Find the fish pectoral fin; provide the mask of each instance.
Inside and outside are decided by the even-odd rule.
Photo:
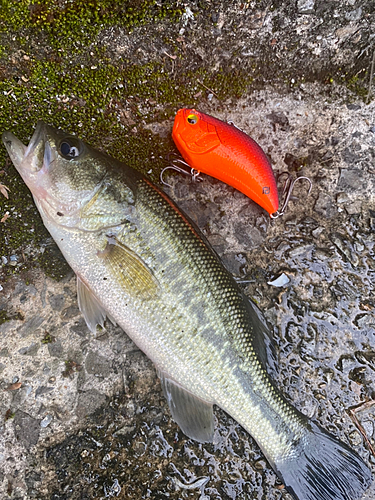
[[[164,394],[167,400],[173,418],[180,427],[183,432],[190,438],[200,442],[212,442],[213,438],[214,429],[213,408],[213,404],[205,401],[199,398],[175,382],[164,373],[159,371],[159,375],[161,382]]]
[[[77,275],[77,287],[78,305],[80,310],[83,315],[87,325],[91,332],[96,332],[96,325],[104,326],[104,322],[107,314],[97,299],[89,289],[82,281]]]
[[[157,296],[159,288],[159,284],[152,271],[142,259],[138,255],[125,245],[114,238],[109,238],[105,250],[98,252],[98,256],[103,259],[108,269],[120,285],[130,294],[145,299],[150,299]]]
[[[113,325],[116,326],[117,326],[117,323],[110,314],[109,315],[107,311],[106,314],[106,316],[108,320],[110,320]]]

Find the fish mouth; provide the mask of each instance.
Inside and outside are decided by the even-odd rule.
[[[49,143],[53,142],[53,129],[42,121],[38,121],[36,127],[27,147],[11,132],[4,132],[2,136],[3,142],[14,165],[17,170],[28,187],[33,192],[37,182],[38,174],[46,170],[56,157],[54,146]]]
[[[23,159],[26,150],[26,146],[11,132],[7,131],[2,134],[2,138],[3,142],[12,161],[16,168],[18,169]]]
[[[26,146],[11,132],[4,132],[2,135],[3,142],[14,165],[25,181],[28,177],[42,168],[44,159],[46,139],[47,139],[47,130],[48,126],[40,120],[37,124],[28,146]]]
[[[27,147],[25,152],[24,159],[31,154],[35,153],[35,150],[40,149],[40,145],[42,144],[44,145],[46,141],[47,131],[47,125],[42,121],[38,121],[36,127],[29,143]]]

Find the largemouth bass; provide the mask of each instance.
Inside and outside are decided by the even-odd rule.
[[[3,141],[15,166],[31,191],[44,223],[77,276],[79,306],[91,331],[98,324],[102,326],[106,317],[119,324],[138,346],[155,364],[173,417],[187,436],[201,442],[212,441],[214,429],[213,404],[219,405],[251,434],[292,497],[297,500],[359,500],[371,481],[370,470],[358,455],[290,405],[277,390],[266,370],[266,327],[255,308],[243,294],[195,226],[168,196],[141,174],[122,163],[89,147],[77,138],[39,122],[29,145],[25,146],[10,132],[3,133]]]

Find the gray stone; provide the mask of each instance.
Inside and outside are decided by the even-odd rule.
[[[342,193],[338,193],[336,199],[337,203],[340,204],[345,203],[349,201],[349,197],[347,193],[345,192],[340,192]]]
[[[275,126],[273,127],[278,126],[283,130],[285,131],[289,129],[289,122],[288,117],[284,114],[286,113],[273,111],[272,112],[266,116],[274,125]]]
[[[21,411],[16,411],[13,421],[14,429],[16,437],[23,445],[27,449],[29,449],[38,442],[40,430],[40,421]]]
[[[89,330],[85,321],[83,317],[80,317],[70,329],[71,329],[71,331],[75,333],[81,337],[85,337],[89,335]]]
[[[68,320],[72,318],[77,316],[77,315],[81,314],[78,307],[78,303],[76,301],[76,303],[66,308],[62,311],[61,316],[63,319]]]
[[[20,408],[23,404],[28,402],[28,399],[32,392],[32,386],[27,384],[23,384],[19,390],[13,391],[13,398],[12,403],[15,407],[19,407]]]
[[[18,325],[19,321],[11,320],[9,321],[5,321],[4,323],[0,324],[0,333],[6,335],[8,332],[13,331],[14,331],[15,327]]]
[[[42,476],[41,474],[37,472],[32,470],[33,471],[28,472],[25,477],[25,481],[28,488],[31,488],[35,486],[35,483],[40,482],[42,478]]]
[[[77,406],[75,410],[76,415],[81,419],[85,418],[86,416],[90,415],[106,403],[106,396],[98,391],[94,389],[88,391],[80,393],[78,397],[78,401]]]
[[[57,341],[48,344],[48,351],[51,356],[59,358],[62,358],[64,353],[64,349],[62,343],[60,339],[55,340]]]
[[[361,19],[362,15],[362,9],[363,8],[359,7],[358,8],[345,14],[345,18],[349,21],[358,21]]]
[[[360,156],[359,156],[352,151],[352,150],[347,147],[343,150],[342,155],[343,160],[349,165],[351,166],[359,161],[360,161]]]
[[[40,344],[34,342],[28,346],[22,348],[17,352],[22,355],[35,356],[37,353],[40,347]]]
[[[95,352],[90,350],[87,355],[85,361],[85,368],[87,373],[103,377],[108,377],[110,373],[110,365],[107,359],[99,354]]]
[[[47,394],[51,392],[55,389],[54,387],[42,386],[40,386],[35,392],[35,398],[37,398],[39,396]]]
[[[333,233],[330,237],[331,240],[334,244],[347,259],[355,266],[357,266],[359,262],[358,256],[353,248],[352,243],[348,239],[341,235],[337,233]]]
[[[314,245],[301,245],[299,246],[298,246],[289,251],[289,255],[291,258],[295,258],[306,254],[306,253],[311,251],[314,249]]]
[[[349,215],[360,214],[362,210],[362,202],[359,200],[357,200],[352,203],[345,205],[345,209]]]
[[[315,6],[315,0],[298,0],[297,3],[297,8],[299,13],[302,14],[309,14],[313,13]]]
[[[363,171],[359,169],[341,169],[340,174],[339,180],[337,185],[338,189],[342,189],[347,192],[352,193],[356,191],[364,192],[365,187],[365,183]]]
[[[49,414],[42,419],[40,424],[42,428],[44,428],[48,426],[52,421],[53,420],[53,416]]]
[[[246,260],[244,256],[240,254],[231,253],[227,254],[227,253],[222,256],[222,261],[227,270],[233,274],[237,276],[241,276],[241,271],[243,270],[246,263]]]
[[[50,304],[51,304],[52,309],[56,311],[60,311],[63,307],[65,302],[65,299],[64,294],[58,294],[54,295],[49,295],[48,299]]]
[[[39,315],[35,315],[26,321],[23,325],[18,328],[18,332],[21,337],[26,337],[30,335],[42,325],[46,319],[45,317]]]
[[[237,240],[240,244],[248,249],[252,247],[256,247],[263,242],[263,237],[260,231],[255,227],[248,226],[242,222],[238,223],[234,227]]]
[[[329,219],[335,216],[337,212],[337,208],[331,196],[322,192],[320,192],[317,200],[314,207],[315,211],[320,214]]]

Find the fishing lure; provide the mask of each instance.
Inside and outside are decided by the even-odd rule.
[[[311,190],[311,181],[305,177],[300,177],[292,181],[290,177],[286,183],[286,198],[280,210],[278,192],[275,177],[268,159],[261,147],[250,137],[231,123],[227,123],[193,109],[180,109],[176,115],[172,132],[172,137],[178,149],[186,163],[180,160],[174,161],[172,166],[167,167],[162,171],[162,175],[167,168],[172,168],[182,173],[188,173],[179,164],[190,167],[193,179],[197,179],[201,172],[216,178],[236,188],[262,207],[274,218],[283,214],[296,180],[303,178],[309,180]]]
[[[275,214],[279,207],[279,201],[276,181],[269,160],[259,145],[245,133],[235,126],[193,109],[180,109],[176,115],[172,133],[172,137],[179,151],[186,162],[195,170],[216,178],[232,186],[242,192],[262,207],[270,214]]]

